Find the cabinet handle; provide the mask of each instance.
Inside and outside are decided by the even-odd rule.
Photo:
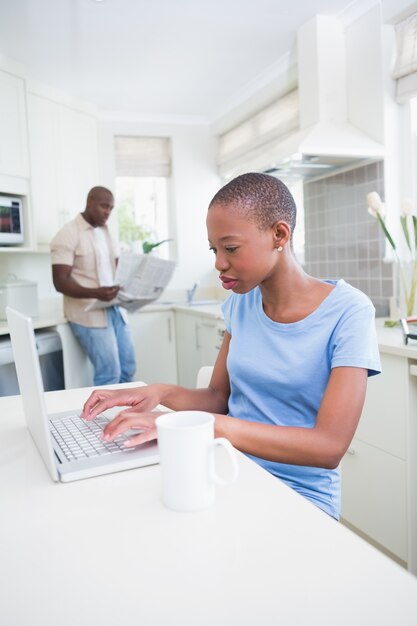
[[[199,324],[196,323],[195,326],[195,331],[196,345],[196,349],[199,350],[200,348],[199,331]]]
[[[348,448],[347,453],[347,454],[352,455],[352,456],[356,454],[356,453],[355,449],[351,448]]]
[[[171,320],[170,316],[167,320],[168,328],[168,340],[171,344],[172,340],[172,329]]]

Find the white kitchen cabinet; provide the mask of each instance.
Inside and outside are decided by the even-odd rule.
[[[27,122],[25,98],[25,85],[23,79],[4,71],[0,71],[0,175],[29,178],[28,144],[27,131]]]
[[[180,385],[189,388],[194,388],[196,385],[197,373],[201,366],[210,365],[214,365],[221,343],[224,330],[224,323],[213,316],[204,315],[193,310],[189,311],[177,311],[176,317],[178,380]]]
[[[93,115],[70,107],[34,93],[28,93],[29,142],[31,170],[32,207],[34,212],[35,238],[39,246],[48,246],[52,238],[61,227],[85,208],[86,197],[89,189],[98,183],[98,166],[97,123]]]
[[[409,569],[417,573],[417,514],[416,501],[417,475],[415,471],[417,448],[416,434],[417,410],[417,378],[412,373],[415,362],[399,354],[381,353],[382,374],[369,379],[365,405],[356,434],[342,463],[342,519],[408,564]]]
[[[93,385],[94,371],[93,367],[85,352],[74,335],[68,323],[61,323],[55,327],[60,336],[62,344],[65,389],[70,389],[84,387],[89,387]]]
[[[135,380],[150,383],[160,382],[164,383],[177,384],[177,370],[175,324],[175,315],[173,311],[149,311],[143,310],[129,315],[129,321],[134,343],[137,362],[137,368]]]

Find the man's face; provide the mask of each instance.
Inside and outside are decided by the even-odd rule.
[[[110,215],[114,205],[114,199],[112,194],[106,191],[96,191],[93,196],[88,199],[85,214],[90,224],[95,227],[100,226],[104,226]]]

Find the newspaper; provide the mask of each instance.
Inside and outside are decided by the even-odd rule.
[[[131,312],[135,311],[159,298],[172,276],[175,266],[174,262],[158,258],[148,254],[138,254],[127,251],[122,253],[118,261],[115,278],[115,284],[120,286],[120,290],[115,298],[111,301],[95,300],[86,307],[85,311],[101,309],[116,305],[121,306]]]

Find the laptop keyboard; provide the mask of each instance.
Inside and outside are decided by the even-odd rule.
[[[133,450],[135,448],[125,448],[123,444],[129,438],[123,434],[116,437],[113,441],[105,442],[100,438],[104,428],[110,420],[103,416],[99,416],[91,421],[87,421],[75,415],[58,420],[50,421],[50,428],[52,434],[68,461],[111,454],[116,452]]]

